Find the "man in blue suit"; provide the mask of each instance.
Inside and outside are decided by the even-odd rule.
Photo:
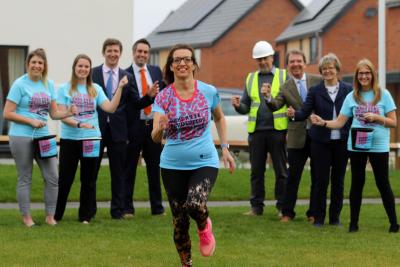
[[[147,64],[150,56],[150,43],[145,39],[139,39],[134,43],[132,48],[133,58],[133,64],[125,70],[135,77],[133,80],[135,91],[135,95],[140,97],[133,100],[128,106],[128,115],[129,141],[127,155],[127,163],[126,167],[128,178],[126,201],[127,208],[125,211],[126,216],[132,216],[135,212],[133,204],[133,195],[138,161],[141,152],[146,164],[151,210],[152,215],[161,215],[165,214],[162,202],[160,179],[160,156],[162,148],[160,144],[154,143],[151,137],[153,122],[152,104],[156,95],[165,85],[162,80],[162,73],[160,67]]]
[[[128,139],[127,108],[128,99],[133,97],[134,92],[132,76],[122,69],[117,66],[122,52],[122,45],[120,41],[116,39],[109,38],[104,41],[102,51],[105,60],[103,64],[92,69],[93,81],[101,86],[109,99],[112,99],[119,82],[124,76],[128,76],[128,83],[122,92],[120,103],[116,111],[112,114],[104,112],[102,109],[97,109],[99,121],[99,125],[102,136],[100,155],[97,167],[97,173],[98,173],[103,155],[104,149],[107,146],[107,153],[109,161],[109,165],[111,176],[111,208],[110,212],[113,219],[124,219],[125,204],[124,203],[126,183],[127,178],[125,172],[126,152]]]

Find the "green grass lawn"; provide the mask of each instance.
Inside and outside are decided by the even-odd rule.
[[[342,214],[343,227],[325,226],[317,229],[307,223],[304,216],[305,206],[298,207],[299,215],[293,222],[286,224],[280,223],[272,207],[267,208],[263,216],[257,217],[248,217],[240,214],[247,209],[243,207],[232,207],[210,208],[217,244],[215,256],[208,258],[201,257],[198,251],[198,240],[193,220],[191,226],[192,246],[194,266],[236,267],[264,266],[400,266],[400,234],[388,234],[389,225],[382,205],[363,205],[360,220],[360,232],[351,234],[347,233],[347,227],[349,215],[349,207],[345,205]],[[133,266],[137,267],[156,266],[181,266],[172,239],[172,227],[170,211],[163,217],[151,217],[147,209],[139,208],[134,219],[121,221],[110,220],[107,209],[100,209],[94,221],[89,225],[84,225],[76,221],[77,209],[68,209],[64,220],[55,227],[44,225],[29,229],[22,225],[18,210],[0,210],[0,266]],[[43,211],[36,210],[32,213],[38,222],[44,219]]]
[[[216,183],[213,189],[210,200],[248,200],[250,193],[250,170],[246,169],[237,169],[234,174],[230,175],[227,170],[221,169]],[[15,166],[11,165],[0,165],[0,202],[16,202],[16,186],[17,176]],[[97,201],[103,201],[110,200],[110,182],[108,166],[102,166],[98,179],[97,188]],[[139,166],[137,176],[134,196],[135,200],[148,200],[148,190],[146,174],[144,167]],[[43,181],[36,165],[34,169],[31,197],[32,202],[43,202]],[[367,179],[363,196],[370,198],[375,198],[380,197],[376,187],[372,172],[367,172]],[[299,198],[308,199],[309,197],[310,176],[309,171],[305,171],[300,185],[299,194]],[[266,199],[273,199],[274,185],[275,178],[272,170],[267,170],[266,175]],[[400,196],[400,171],[390,171],[391,183],[395,196]],[[71,192],[69,198],[70,202],[79,200],[79,175],[77,175]],[[347,171],[345,182],[345,196],[348,197],[351,179],[351,172]],[[164,199],[166,199],[164,190],[163,189]]]

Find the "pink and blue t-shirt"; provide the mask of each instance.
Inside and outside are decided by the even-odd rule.
[[[16,113],[25,117],[47,122],[50,108],[51,102],[56,100],[56,96],[54,88],[54,82],[47,80],[46,85],[40,80],[38,81],[32,81],[27,74],[25,74],[16,80],[11,87],[6,99],[16,104]],[[41,128],[34,128],[30,125],[16,122],[11,122],[9,131],[9,135],[12,136],[33,137],[33,138],[46,136],[50,134],[47,125]]]
[[[194,93],[192,97],[186,100],[180,98],[177,94],[173,84],[164,89],[157,95],[153,107],[153,112],[158,112],[169,117],[169,127],[166,131],[166,143],[163,149],[160,160],[160,167],[170,169],[190,170],[208,166],[218,168],[219,164],[218,154],[213,141],[211,133],[211,113],[217,107],[220,102],[220,98],[215,87],[196,80]]]
[[[351,127],[354,128],[373,128],[372,148],[368,152],[389,152],[390,133],[390,129],[380,124],[367,122],[363,119],[364,114],[369,112],[383,116],[388,113],[396,109],[393,99],[388,90],[385,89],[381,91],[381,100],[375,105],[372,104],[374,93],[372,90],[365,92],[361,92],[361,96],[365,104],[358,104],[354,99],[353,92],[349,93],[343,103],[340,113],[345,116],[353,119]],[[349,134],[348,145],[348,150],[351,151],[360,152],[352,149],[351,136]]]
[[[89,96],[85,85],[78,84],[76,92],[71,96],[70,91],[71,86],[69,82],[65,84],[61,85],[58,92],[57,103],[58,104],[69,106],[72,104],[76,105],[78,112],[78,114],[72,117],[78,122],[84,123],[88,123],[94,126],[94,129],[78,128],[70,126],[62,121],[61,128],[61,138],[66,139],[77,140],[90,138],[97,137],[102,137],[99,128],[97,107],[102,105],[107,98],[104,92],[100,86],[96,84],[92,84],[98,94],[93,98]]]

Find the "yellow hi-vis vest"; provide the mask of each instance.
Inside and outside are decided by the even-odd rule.
[[[260,100],[258,79],[258,75],[259,71],[255,71],[257,72],[249,73],[246,79],[246,89],[248,94],[251,99],[251,105],[248,117],[248,133],[254,133],[256,126],[257,113],[260,105]],[[283,130],[287,129],[288,123],[288,119],[286,114],[287,108],[286,104],[282,108],[274,112],[273,113],[274,130]],[[286,70],[276,68],[275,70],[271,91],[272,97],[276,97],[279,93],[280,87],[286,79]]]

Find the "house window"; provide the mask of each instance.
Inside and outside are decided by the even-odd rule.
[[[197,61],[199,68],[201,64],[201,49],[196,49],[194,50],[195,54],[194,54]]]
[[[159,65],[159,53],[157,52],[151,52],[150,55],[149,63],[152,65]]]
[[[25,70],[25,58],[27,55],[28,47],[24,46],[4,46],[0,45],[0,102],[0,111],[3,115],[3,108],[10,88],[13,82],[20,76],[24,74]],[[8,130],[8,125],[1,115],[0,118],[0,134],[2,135],[7,134]]]
[[[275,51],[273,58],[273,63],[275,67],[279,68],[280,66],[280,58],[279,51]]]
[[[313,64],[317,62],[318,58],[318,42],[317,37],[314,36],[310,38],[310,64]]]

